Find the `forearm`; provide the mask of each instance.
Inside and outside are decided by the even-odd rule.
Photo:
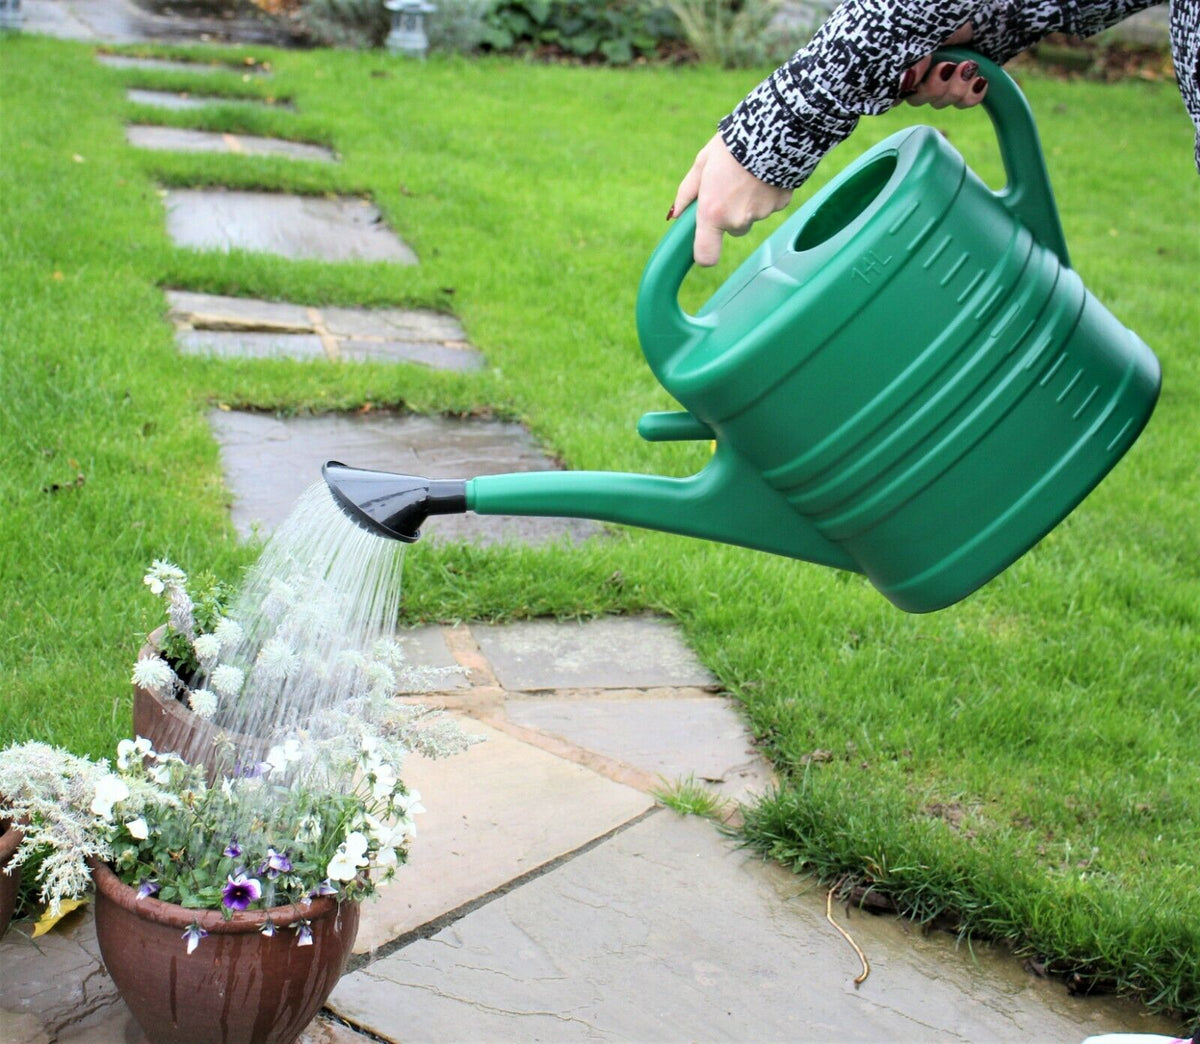
[[[952,0],[936,3],[901,3],[896,0],[844,0],[805,47],[753,91],[720,125],[721,138],[741,165],[767,184],[793,189],[804,182],[822,157],[852,132],[860,116],[885,112],[897,102],[904,71],[932,52],[968,21],[975,27],[971,47],[1001,63],[1053,31],[1088,35],[1152,4],[1153,0],[1105,0],[1096,4],[1066,0],[991,0]]]

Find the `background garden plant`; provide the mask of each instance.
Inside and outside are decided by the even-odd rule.
[[[223,108],[170,116],[171,122],[216,130],[277,133],[333,145],[345,160],[333,168],[250,157],[139,155],[124,147],[120,121],[164,122],[167,116],[123,101],[123,84],[194,90],[194,76],[104,70],[78,45],[23,38],[3,41],[5,148],[0,149],[0,366],[4,559],[0,559],[0,736],[48,740],[97,757],[110,750],[128,721],[128,667],[123,653],[157,621],[127,585],[153,556],[206,564],[228,580],[256,553],[236,543],[206,412],[222,406],[272,410],[391,409],[517,417],[570,466],[687,473],[704,463],[705,446],[642,444],[632,430],[642,411],[672,407],[640,358],[631,321],[637,280],[682,173],[717,121],[767,70],[544,68],[508,60],[400,62],[379,54],[228,52],[272,61],[271,81],[210,73],[214,93],[295,99],[300,113]],[[831,875],[858,874],[923,918],[943,916],[1049,959],[1050,970],[1081,972],[1081,983],[1132,990],[1156,1006],[1200,1012],[1200,900],[1194,887],[1200,789],[1195,770],[1200,537],[1192,517],[1199,496],[1200,360],[1197,354],[1200,184],[1191,165],[1191,130],[1173,85],[1064,83],[1027,77],[1024,84],[1039,122],[1072,256],[1087,286],[1162,357],[1166,384],[1155,418],[1131,454],[1063,526],[1002,577],[959,607],[923,618],[895,612],[859,578],[679,538],[630,532],[575,548],[493,549],[419,543],[406,560],[404,620],[494,619],[652,610],[674,615],[707,665],[740,700],[785,785],[747,820],[749,835],[773,854]],[[179,358],[165,316],[161,286],[322,304],[423,306],[455,311],[491,368],[469,376],[411,369]],[[369,194],[422,260],[420,266],[332,265],[178,251],[166,239],[158,190],[186,183]],[[864,148],[911,120],[932,120],[994,185],[1002,179],[985,116],[901,110],[868,122],[823,164],[804,198]],[[690,278],[684,300],[693,309],[760,237],[730,243],[723,269]]]

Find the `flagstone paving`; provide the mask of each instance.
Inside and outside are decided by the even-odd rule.
[[[453,317],[429,311],[392,309],[316,308],[288,303],[167,290],[169,316],[177,329],[177,342],[182,352],[230,357],[282,357],[344,361],[408,362],[446,370],[475,370],[484,366],[482,358],[467,342],[460,324]]]
[[[269,70],[260,65],[246,66],[238,66],[204,62],[145,57],[121,54],[97,53],[96,60],[105,66],[122,69],[129,68],[202,74],[221,72],[239,72],[245,75],[269,75]]]
[[[309,258],[332,261],[390,261],[403,264],[417,264],[416,254],[387,227],[376,207],[366,200],[346,197],[333,199],[264,192],[249,192],[218,189],[179,189],[166,192],[167,231],[178,246],[225,251],[235,249],[264,252],[291,258]]]
[[[182,93],[135,88],[130,88],[126,90],[126,98],[131,102],[171,110],[189,110],[223,105],[240,106],[256,106],[262,108],[291,109],[290,103],[255,99],[191,93]]]
[[[363,414],[281,417],[269,414],[217,410],[210,413],[210,422],[219,443],[227,487],[233,492],[233,522],[240,532],[270,531],[287,517],[300,494],[319,477],[321,465],[330,458],[354,466],[433,478],[468,478],[476,475],[554,469],[553,465],[523,426],[510,422],[453,419],[374,411]],[[517,542],[537,544],[560,539],[579,541],[602,532],[598,525],[582,520],[465,515],[433,516],[423,528],[423,539],[467,541],[483,545]]]
[[[825,892],[809,880],[747,855],[708,824],[656,807],[651,792],[664,784],[654,771],[607,743],[603,730],[628,731],[614,716],[594,723],[595,735],[560,736],[559,723],[522,716],[525,708],[569,703],[588,691],[607,693],[614,708],[672,708],[676,731],[695,718],[716,749],[730,741],[703,711],[721,707],[736,718],[734,703],[718,692],[669,623],[648,617],[502,627],[477,624],[417,628],[402,637],[414,665],[460,669],[419,700],[445,708],[484,741],[443,762],[411,757],[404,776],[426,805],[408,862],[377,901],[366,903],[352,965],[301,1044],[532,1040],[685,1041],[702,1040],[1075,1041],[1099,1031],[1171,1032],[1171,1024],[1113,1000],[1069,998],[1061,984],[1028,975],[1015,960],[984,945],[956,948],[951,934],[923,932],[895,918],[835,911],[872,962],[871,976],[857,989],[860,961],[825,918]],[[84,908],[40,940],[27,939],[28,924],[17,924],[0,944],[0,1037],[7,1044],[84,1041],[94,1044],[134,1044],[141,1036],[99,961],[90,912]],[[552,675],[591,689],[511,690],[503,679],[539,682]],[[713,756],[693,737],[679,766],[698,776]],[[561,653],[561,670],[532,671],[530,651],[536,638],[549,660]],[[734,745],[751,748],[744,729]]]
[[[132,146],[158,151],[203,152],[239,154],[258,156],[278,155],[287,158],[317,162],[336,162],[336,157],[332,151],[322,146],[282,139],[163,126],[135,124],[125,127],[126,139]]]
[[[110,44],[123,44],[147,41],[181,41],[196,40],[253,43],[287,43],[287,35],[277,23],[273,23],[247,5],[235,16],[231,10],[208,15],[170,11],[155,12],[130,0],[24,0],[21,6],[25,14],[24,30],[68,39],[101,41]]]

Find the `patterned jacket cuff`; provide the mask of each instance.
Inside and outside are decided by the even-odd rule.
[[[857,116],[832,113],[791,92],[792,104],[786,104],[776,83],[776,77],[786,74],[780,69],[756,88],[719,125],[721,137],[735,159],[760,181],[782,188],[795,188],[802,185],[825,154],[850,135],[857,123]]]

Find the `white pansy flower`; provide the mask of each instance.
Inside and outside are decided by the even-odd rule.
[[[235,666],[226,664],[217,667],[211,676],[210,683],[215,691],[224,696],[233,697],[239,694],[244,683],[245,676],[243,671]]]
[[[420,813],[427,811],[421,803],[421,796],[419,791],[413,789],[404,794],[397,795],[394,801],[395,806],[402,810],[405,816]]]
[[[130,835],[136,840],[142,841],[148,839],[148,826],[144,817],[139,817],[133,820],[128,821],[125,825]]]
[[[218,622],[212,633],[218,640],[222,649],[227,652],[236,649],[243,639],[243,630],[237,622],[229,618],[223,617]]]
[[[193,649],[197,658],[201,665],[205,665],[214,661],[219,657],[222,647],[220,640],[214,633],[205,633],[197,636],[193,643]]]
[[[339,847],[327,868],[327,876],[334,880],[346,882],[354,879],[359,869],[368,865],[366,854],[368,843],[366,836],[356,831],[350,833]]]
[[[117,766],[119,770],[124,771],[128,769],[132,763],[154,753],[151,741],[139,735],[136,740],[122,739],[117,746]]]
[[[144,578],[144,582],[154,595],[161,595],[167,585],[181,585],[185,583],[187,578],[183,571],[173,564],[165,560],[153,560],[150,572]]]
[[[171,668],[161,657],[152,656],[137,660],[135,664],[131,681],[139,687],[156,694],[161,694],[173,683],[175,676]]]
[[[208,689],[201,688],[190,692],[188,699],[189,708],[199,717],[206,719],[211,717],[215,713],[218,703],[216,695]]]
[[[322,834],[322,825],[318,816],[310,815],[302,818],[297,826],[296,839],[297,844],[306,844],[318,841]]]
[[[373,774],[375,778],[372,788],[373,797],[380,800],[387,798],[392,792],[399,780],[393,768],[389,764],[377,763],[373,768]]]
[[[272,771],[285,771],[289,764],[300,759],[302,755],[302,750],[299,743],[296,739],[288,739],[284,744],[272,746],[267,753],[266,762]]]
[[[148,775],[153,782],[160,786],[164,786],[170,782],[170,772],[166,765],[158,765],[148,769]]]
[[[375,860],[377,868],[384,869],[398,866],[398,857],[395,849],[391,847],[380,848],[377,854]]]
[[[111,818],[114,804],[128,797],[130,793],[128,785],[117,776],[109,774],[100,777],[96,784],[95,795],[89,809],[97,816],[107,820]]]

